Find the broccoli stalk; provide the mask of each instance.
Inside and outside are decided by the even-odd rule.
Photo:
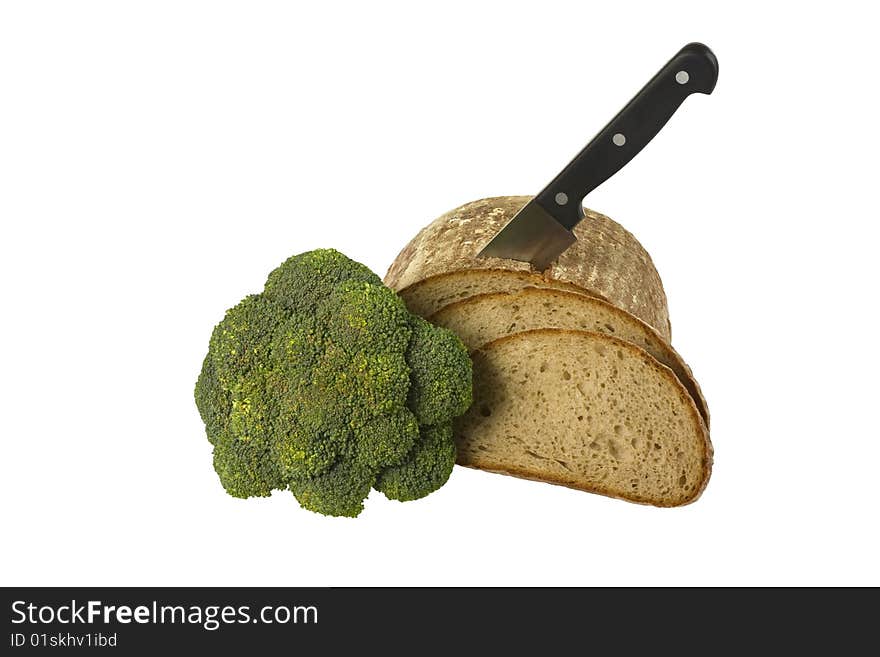
[[[304,508],[328,515],[357,517],[372,487],[394,500],[418,500],[446,483],[456,458],[451,422],[471,404],[471,362],[464,346],[454,334],[409,313],[401,299],[366,267],[333,250],[316,250],[292,257],[270,274],[262,294],[249,296],[229,311],[213,332],[194,395],[214,452],[214,467],[227,493],[237,497],[267,496],[274,490],[289,489]]]

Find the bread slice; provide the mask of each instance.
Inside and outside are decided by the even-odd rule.
[[[500,258],[480,258],[476,255],[494,236],[532,197],[526,196],[490,198],[472,202],[446,213],[421,230],[402,250],[391,265],[385,277],[385,284],[399,292],[425,279],[450,272],[474,270],[502,270],[530,274],[545,281],[566,283],[595,295],[632,314],[653,327],[669,342],[671,338],[666,296],[659,276],[649,255],[636,238],[619,224],[604,215],[585,209],[585,218],[572,231],[578,239],[545,271],[539,272],[528,263]],[[468,282],[466,278],[446,280],[447,285],[461,281]]]
[[[693,399],[704,421],[709,427],[709,415],[707,405],[697,382],[688,366],[677,352],[652,328],[640,320],[603,300],[561,290],[528,288],[514,292],[481,294],[447,305],[428,318],[431,322],[454,331],[469,348],[473,349],[507,335],[531,329],[552,328],[583,330],[609,334],[641,347],[662,364],[672,370]]]
[[[474,352],[474,405],[454,424],[460,465],[557,484],[636,502],[665,507],[689,504],[701,494],[710,476],[712,453],[708,432],[691,397],[673,373],[637,345],[601,333],[555,329],[542,329],[512,334],[489,343]]]
[[[477,295],[489,293],[510,293],[530,288],[556,289],[578,294],[600,298],[598,294],[584,289],[576,285],[559,281],[547,281],[537,274],[499,269],[479,269],[475,270],[465,270],[428,277],[398,292],[411,312],[428,318],[449,304],[461,301]]]

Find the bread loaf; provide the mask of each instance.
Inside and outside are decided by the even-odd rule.
[[[712,451],[708,433],[693,400],[675,375],[645,351],[625,340],[594,332],[545,329],[516,333],[491,342],[474,352],[474,405],[455,425],[459,464],[658,506],[677,506],[694,501],[705,487],[711,471]]]
[[[555,328],[591,331],[615,336],[641,348],[674,373],[693,399],[704,421],[709,424],[708,409],[701,391],[688,366],[654,329],[631,315],[602,300],[559,290],[528,288],[516,292],[480,294],[446,306],[428,318],[432,323],[452,329],[471,350],[510,334],[532,329]]]
[[[578,241],[569,248],[545,272],[536,271],[529,263],[497,258],[478,258],[477,254],[494,236],[531,198],[526,196],[489,198],[469,203],[443,215],[421,230],[398,255],[385,276],[385,283],[399,292],[408,303],[415,292],[408,289],[424,280],[453,272],[503,270],[527,274],[532,285],[578,289],[599,297],[632,314],[654,328],[669,342],[671,337],[666,297],[658,274],[649,255],[632,234],[604,215],[585,209],[586,217],[573,230]],[[472,283],[478,275],[440,280],[444,295],[461,299],[463,290],[455,286]],[[422,289],[422,297],[429,297],[435,292]],[[476,285],[483,292],[491,290]]]

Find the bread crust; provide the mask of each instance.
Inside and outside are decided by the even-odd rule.
[[[671,337],[667,300],[660,278],[648,253],[630,232],[609,218],[586,208],[585,217],[573,231],[578,240],[545,271],[538,271],[530,263],[498,258],[478,258],[477,254],[495,235],[532,197],[526,196],[486,198],[469,203],[444,214],[425,227],[403,248],[389,268],[384,280],[389,287],[401,291],[426,278],[457,271],[476,269],[497,269],[529,273],[545,280],[568,283],[603,299],[641,319],[654,328],[669,342]]]
[[[631,343],[606,334],[588,331],[565,329],[535,329],[505,336],[481,346],[473,352],[475,356],[492,349],[498,345],[513,340],[523,340],[524,336],[545,334],[556,336],[565,334],[576,335],[586,335],[609,342],[619,348],[626,350],[660,372],[673,386],[687,409],[702,439],[703,453],[703,478],[691,496],[680,502],[651,501],[612,491],[599,485],[583,486],[548,475],[544,476],[536,476],[531,473],[526,473],[512,465],[500,468],[496,465],[488,467],[482,466],[478,463],[457,463],[473,468],[543,482],[623,500],[659,507],[676,507],[691,504],[699,498],[707,486],[713,466],[714,452],[707,428],[692,398],[673,372],[642,349]]]
[[[707,427],[711,424],[708,406],[701,389],[690,368],[678,352],[651,326],[629,313],[598,297],[590,297],[585,303],[601,304],[604,310],[619,317],[621,321],[635,324],[657,342],[665,353],[667,360],[675,364],[676,368],[670,368],[691,396]],[[481,301],[492,299],[502,300],[510,299],[513,304],[518,297],[534,295],[582,300],[585,295],[558,289],[546,288],[525,288],[516,292],[497,292],[480,294],[448,304],[427,318],[437,324],[436,318],[443,314],[456,309],[464,309]]]

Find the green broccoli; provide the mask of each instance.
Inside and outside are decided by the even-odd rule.
[[[408,312],[401,299],[369,269],[332,249],[307,252],[290,258],[269,275],[263,293],[249,296],[229,311],[214,330],[195,390],[196,403],[213,449],[214,467],[226,492],[236,497],[268,496],[274,490],[289,489],[304,508],[328,515],[357,517],[370,490],[374,488],[393,500],[417,500],[445,484],[456,461],[451,422],[471,405],[471,362],[463,343],[452,333]]]

